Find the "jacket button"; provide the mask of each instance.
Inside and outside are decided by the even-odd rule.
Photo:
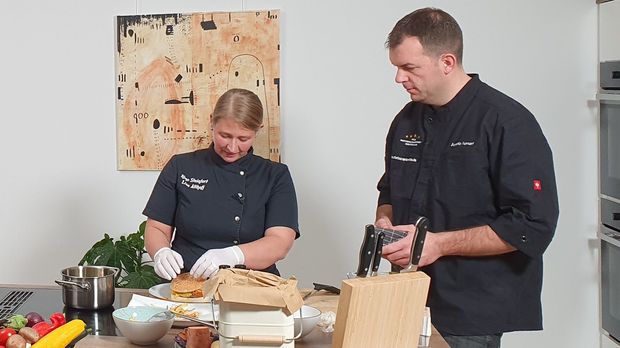
[[[239,243],[238,240],[235,240],[234,239],[233,244],[237,245]]]
[[[521,239],[522,239],[522,242],[527,242],[527,238],[524,234]]]
[[[239,220],[240,222],[240,217],[239,216],[235,216],[234,219],[234,220],[238,222]]]
[[[238,173],[242,176],[246,173],[243,171],[241,171]]]

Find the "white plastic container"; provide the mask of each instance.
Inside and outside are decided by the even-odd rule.
[[[246,304],[240,304],[223,301],[219,303],[219,339],[221,348],[262,348],[269,347],[294,348],[294,320],[292,315],[288,316],[283,312],[281,308]],[[240,336],[249,339],[247,343],[238,339]],[[272,342],[278,338],[282,340],[281,344]],[[264,339],[263,343],[259,342]]]

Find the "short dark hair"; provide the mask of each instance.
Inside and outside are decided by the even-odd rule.
[[[462,63],[463,47],[463,40],[461,28],[453,17],[441,9],[427,7],[415,11],[407,15],[398,21],[388,36],[386,43],[387,48],[392,49],[401,44],[403,40],[409,37],[417,37],[419,40],[426,54],[437,57],[445,53],[453,53],[457,58],[460,65]]]

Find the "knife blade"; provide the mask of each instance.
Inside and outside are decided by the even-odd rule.
[[[375,227],[375,233],[382,232],[385,234],[384,243],[385,245],[393,243],[398,241],[407,236],[407,232],[403,231],[396,230],[384,228]]]
[[[375,231],[374,226],[369,224],[365,226],[365,233],[364,238],[362,244],[360,248],[359,257],[358,268],[356,274],[359,277],[367,277],[373,257],[374,248],[376,243]]]
[[[378,231],[380,232],[376,232],[376,241],[373,262],[372,260],[372,265],[371,276],[376,276],[378,272],[378,269],[380,264],[382,253],[382,249],[385,236],[385,233],[382,231]]]
[[[428,227],[428,219],[425,217],[419,217],[415,224],[416,230],[412,243],[411,249],[409,265],[400,272],[416,272],[422,253],[424,245],[426,235]]]

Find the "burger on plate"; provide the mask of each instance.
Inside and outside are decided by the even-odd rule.
[[[206,281],[205,279],[195,278],[189,273],[181,273],[171,281],[170,285],[171,295],[171,300],[182,302],[208,302],[204,296],[203,287]]]

